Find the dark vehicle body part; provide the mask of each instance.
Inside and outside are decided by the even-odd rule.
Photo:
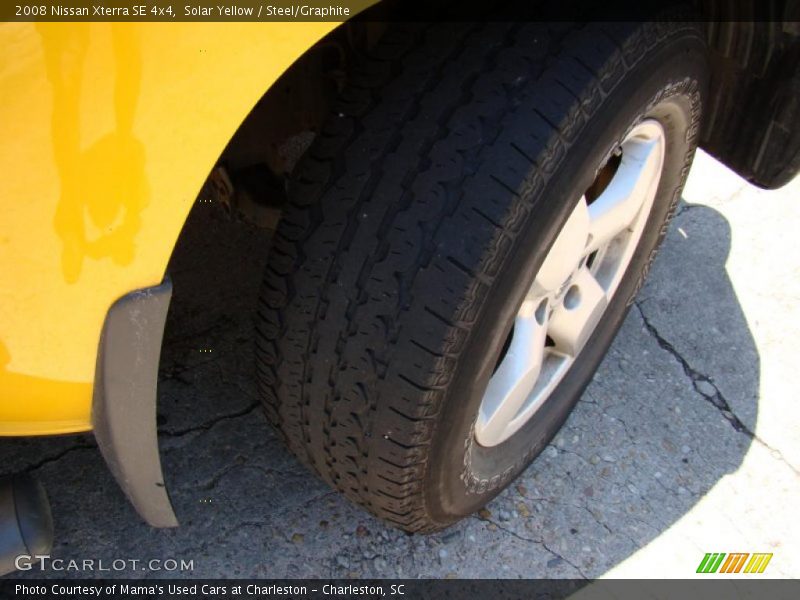
[[[800,127],[796,126],[800,118],[800,2],[749,2],[755,11],[745,14],[727,13],[737,4],[733,2],[716,3],[719,12],[710,12],[708,16],[719,16],[723,22],[706,22],[709,50],[711,82],[709,107],[705,114],[700,146],[748,181],[763,188],[775,189],[789,182],[800,171]],[[726,17],[740,20],[725,22]],[[763,20],[747,22],[747,18]]]
[[[48,500],[43,487],[38,481],[29,475],[20,474],[6,477],[0,479],[0,576],[10,573],[18,568],[18,560],[24,560],[26,566],[38,561],[35,557],[49,553],[53,542],[53,523]]]

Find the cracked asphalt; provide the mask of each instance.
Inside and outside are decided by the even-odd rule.
[[[795,513],[800,497],[800,405],[796,378],[800,357],[800,242],[800,178],[776,193],[755,189],[703,153],[698,154],[682,203],[647,282],[599,371],[562,431],[518,481],[480,513],[439,534],[413,537],[385,526],[331,491],[292,458],[266,424],[258,405],[252,354],[253,308],[269,234],[231,220],[216,205],[198,204],[171,267],[176,291],[168,323],[159,382],[159,428],[166,477],[182,526],[173,530],[153,530],[140,521],[111,477],[90,435],[0,441],[1,473],[31,470],[49,489],[57,537],[51,557],[67,559],[192,559],[192,572],[120,571],[119,576],[272,577],[691,577],[705,552],[773,552],[766,576],[800,577],[800,525]],[[109,576],[98,572],[49,572],[21,576]]]

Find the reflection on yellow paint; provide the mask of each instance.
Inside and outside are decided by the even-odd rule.
[[[335,26],[333,22],[275,23],[13,23],[0,23],[0,128],[7,134],[0,146],[0,336],[9,354],[0,370],[0,435],[62,433],[90,427],[91,393],[100,334],[109,305],[129,291],[161,283],[176,240],[199,190],[229,140],[261,95],[299,56]]]
[[[89,419],[93,385],[89,383],[57,381],[10,372],[7,368],[11,358],[5,345],[0,340],[0,388],[3,392],[4,398],[0,405],[0,436],[19,436],[86,431],[92,428]]]
[[[43,46],[47,76],[53,91],[53,110],[51,123],[53,150],[61,186],[54,222],[55,229],[62,243],[61,263],[65,280],[71,284],[79,280],[84,258],[100,259],[111,258],[117,265],[128,265],[133,261],[135,250],[135,237],[141,226],[141,212],[148,202],[149,189],[145,175],[145,146],[133,134],[134,118],[141,85],[141,52],[139,34],[133,26],[118,23],[110,24],[114,59],[114,105],[115,129],[98,140],[83,151],[80,146],[80,104],[84,75],[83,70],[90,39],[91,24],[83,23],[65,27],[52,23],[39,23],[37,27]],[[97,233],[91,236],[87,230],[87,219]],[[109,181],[115,182],[111,189],[105,184]]]

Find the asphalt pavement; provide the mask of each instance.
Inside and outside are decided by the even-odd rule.
[[[800,345],[800,178],[779,191],[766,192],[749,185],[703,153],[698,154],[683,200],[647,282],[604,362],[562,431],[520,478],[483,511],[436,535],[409,535],[384,525],[328,488],[294,460],[268,426],[260,410],[254,378],[252,326],[255,298],[269,240],[268,233],[229,218],[219,205],[197,204],[171,266],[176,290],[166,332],[159,386],[159,428],[167,482],[182,526],[173,530],[153,530],[141,522],[112,478],[90,435],[0,441],[0,474],[29,469],[44,482],[51,500],[57,536],[51,557],[68,560],[103,559],[105,566],[126,564],[123,570],[33,570],[21,576],[126,577],[524,577],[691,577],[706,552],[766,552],[774,555],[763,576],[800,577],[800,525],[795,515],[800,499]],[[191,562],[191,571],[152,570],[143,565],[154,559]]]

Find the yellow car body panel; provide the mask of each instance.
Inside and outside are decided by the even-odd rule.
[[[0,123],[4,138],[0,148],[2,214],[0,228],[0,436],[70,433],[91,429],[92,390],[99,339],[107,311],[116,299],[132,290],[159,284],[179,233],[203,183],[227,142],[261,95],[307,49],[337,25],[331,22],[301,23],[0,23]]]

